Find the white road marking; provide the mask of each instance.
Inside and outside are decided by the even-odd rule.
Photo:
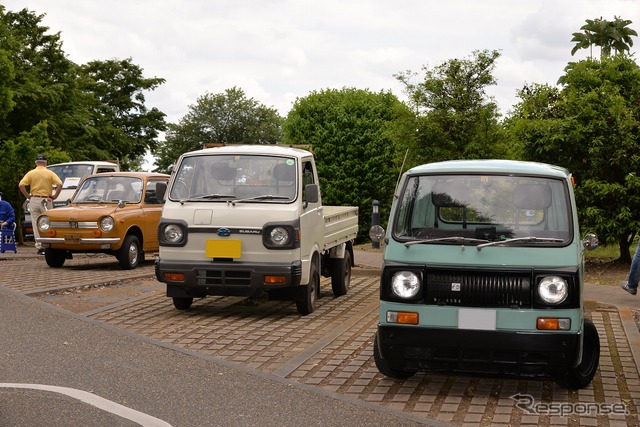
[[[100,409],[111,413],[139,424],[145,427],[172,427],[169,423],[151,416],[132,409],[106,399],[91,393],[76,389],[55,386],[36,384],[4,383],[0,383],[0,387],[5,388],[14,388],[40,390],[54,392],[68,396],[94,406]]]

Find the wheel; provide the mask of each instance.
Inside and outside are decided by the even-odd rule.
[[[350,250],[346,250],[344,258],[340,259],[334,259],[333,261],[331,283],[334,296],[337,297],[342,296],[347,294],[350,286],[352,267],[352,258]]]
[[[375,364],[380,373],[381,373],[387,377],[398,379],[404,379],[409,378],[417,372],[403,371],[397,370],[389,366],[388,362],[384,359],[383,359],[379,349],[378,338],[376,333],[374,340],[374,348],[373,346],[374,360]]]
[[[578,366],[570,369],[564,377],[556,379],[556,383],[562,387],[570,389],[579,389],[588,386],[592,381],[598,368],[600,355],[600,344],[597,329],[591,320],[584,318],[584,332],[582,356],[582,360]]]
[[[188,310],[191,306],[193,302],[193,298],[185,297],[173,297],[173,303],[175,308],[179,310]]]
[[[143,256],[141,253],[139,240],[136,236],[132,235],[127,235],[124,240],[124,242],[117,254],[117,258],[122,268],[126,270],[136,268],[139,264]]]
[[[67,251],[65,250],[47,248],[45,251],[45,260],[48,266],[54,268],[59,268],[63,266],[65,262],[67,255]]]
[[[309,283],[305,286],[304,299],[297,301],[296,302],[298,313],[304,316],[311,313],[315,310],[319,292],[320,279],[316,263],[312,262],[310,269],[310,274]]]

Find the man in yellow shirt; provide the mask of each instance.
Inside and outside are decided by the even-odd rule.
[[[53,208],[52,201],[56,199],[62,190],[62,182],[58,176],[52,171],[46,168],[47,162],[47,157],[43,154],[38,154],[35,161],[36,167],[25,174],[19,184],[19,188],[21,192],[29,201],[29,209],[31,214],[35,243],[39,255],[43,255],[44,251],[38,241],[39,235],[37,224],[38,217],[48,209]],[[52,195],[54,185],[56,185],[55,193]],[[25,186],[29,186],[29,191],[28,193]]]

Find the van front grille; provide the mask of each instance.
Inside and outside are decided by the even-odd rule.
[[[442,305],[472,307],[515,308],[531,308],[531,273],[505,273],[468,271],[427,270],[425,303],[429,305]]]

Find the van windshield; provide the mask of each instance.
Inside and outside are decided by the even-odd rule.
[[[60,178],[63,183],[63,189],[69,188],[76,189],[82,177],[93,174],[93,165],[89,164],[72,164],[70,165],[53,165],[46,167],[55,173]]]
[[[421,175],[408,177],[400,194],[398,212],[393,225],[393,235],[397,240],[415,243],[427,242],[437,244],[466,244],[485,245],[490,242],[499,242],[515,246],[566,245],[571,241],[573,227],[569,195],[566,183],[562,180],[543,177],[491,175]]]
[[[294,158],[271,156],[247,155],[201,155],[184,158],[176,170],[169,194],[169,199],[177,201],[210,202],[261,203],[288,203],[296,199],[298,183],[296,181],[298,164]]]

